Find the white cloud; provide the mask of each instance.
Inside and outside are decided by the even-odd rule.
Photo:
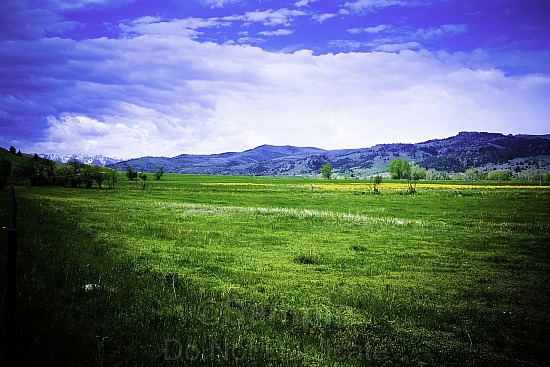
[[[447,25],[443,25],[437,28],[430,28],[426,29],[422,28],[415,32],[414,36],[425,39],[430,39],[439,38],[445,36],[452,36],[462,34],[467,32],[467,27],[463,24],[449,24]]]
[[[96,152],[106,152],[101,154],[113,156],[122,152],[115,147],[128,147],[134,144],[139,147],[150,134],[147,130],[147,126],[136,124],[129,126],[119,123],[109,123],[98,121],[90,117],[66,114],[62,114],[59,118],[52,116],[48,117],[49,128],[46,131],[48,139],[46,142],[40,142],[33,145],[30,151],[39,152],[70,152],[88,154],[96,154]],[[137,149],[136,153],[145,153],[145,150],[138,151]],[[109,144],[105,144],[108,140]]]
[[[107,0],[44,0],[44,2],[48,8],[60,9],[64,10],[71,9],[75,9],[87,7],[92,6],[119,5],[123,3],[131,1],[132,0],[117,0],[113,1]]]
[[[372,11],[377,9],[382,8],[393,6],[414,6],[418,5],[418,2],[413,0],[354,0],[356,1],[346,2],[343,6],[342,13],[354,13],[368,11]]]
[[[4,0],[0,2],[0,40],[32,40],[41,38],[49,31],[60,32],[78,27],[78,23],[73,21],[66,21],[52,10],[42,9],[29,9],[26,2],[17,0]]]
[[[374,48],[376,51],[391,52],[396,52],[404,50],[419,49],[421,48],[421,44],[417,42],[405,42],[407,43],[387,44],[383,44],[379,45]]]
[[[223,8],[225,4],[228,4],[237,3],[243,0],[202,0],[203,2],[204,3],[212,8]]]
[[[353,40],[333,40],[329,42],[329,46],[333,47],[337,47],[339,48],[355,50],[366,46],[369,46],[369,44]]]
[[[286,8],[282,8],[277,10],[271,10],[271,9],[263,11],[246,12],[243,16],[236,16],[231,19],[242,19],[247,24],[258,22],[262,23],[267,26],[289,26],[292,21],[297,17],[307,15],[307,13],[303,11],[299,10],[291,10]]]
[[[270,31],[263,31],[258,33],[259,35],[268,36],[285,36],[293,34],[293,30],[285,29],[276,29],[278,30]]]
[[[150,155],[156,152],[176,151],[182,147],[193,145],[195,141],[204,138],[199,130],[200,125],[186,126],[185,121],[176,116],[167,115],[150,108],[146,108],[122,102],[118,106],[117,115],[107,115],[100,121],[90,117],[65,113],[58,117],[48,116],[47,142],[40,142],[35,144],[30,151],[43,152],[70,152],[88,154],[95,154],[99,152],[104,155],[125,158],[129,158]]]
[[[323,22],[336,16],[336,14],[330,13],[325,13],[321,14],[316,14],[312,16],[312,18],[320,23],[324,23]]]
[[[545,102],[550,94],[550,79],[538,76],[510,77],[495,69],[476,69],[467,66],[468,54],[433,53],[419,48],[419,44],[389,45],[378,44],[380,50],[392,52],[346,53],[317,55],[307,49],[288,54],[266,52],[259,48],[245,45],[222,45],[198,42],[185,35],[160,32],[145,32],[138,36],[122,39],[89,39],[80,41],[54,40],[48,41],[65,47],[55,47],[48,60],[63,60],[63,67],[44,67],[42,60],[34,69],[25,67],[30,77],[57,81],[48,94],[40,93],[35,113],[48,116],[47,127],[40,142],[20,144],[22,150],[63,153],[98,153],[120,157],[151,155],[171,156],[183,153],[214,153],[247,149],[264,143],[301,145],[328,148],[365,147],[384,142],[416,142],[432,138],[449,136],[463,130],[481,130],[511,133],[544,133],[542,123],[550,114],[550,106]],[[163,23],[154,18],[142,20],[131,26],[146,26]],[[26,103],[26,109],[34,109],[34,105]],[[13,102],[3,99],[4,105]]]
[[[358,43],[357,41],[347,42],[354,47],[353,42],[357,43],[354,48],[367,47],[375,51],[394,52],[406,49],[417,49],[422,47],[421,42],[426,42],[443,37],[455,36],[467,32],[467,26],[460,24],[450,24],[432,28],[423,28],[414,30],[408,27],[398,27],[382,24],[381,25],[364,28],[353,28],[346,30],[352,34],[359,34],[366,33],[374,37],[368,42]],[[340,45],[345,46],[346,42]]]
[[[307,6],[312,3],[319,1],[320,0],[301,0],[296,2],[293,4],[297,7],[302,7]]]
[[[247,45],[264,43],[266,40],[262,38],[258,37],[240,37],[237,41],[237,43],[241,44],[245,44]]]
[[[391,27],[387,25],[377,25],[379,26],[372,27],[368,27],[363,29],[363,31],[367,33],[374,34],[379,33]]]
[[[170,35],[190,37],[198,36],[196,35],[201,34],[195,30],[202,28],[214,28],[226,26],[230,26],[232,22],[218,18],[209,18],[205,19],[201,18],[192,18],[180,19],[164,20],[158,17],[146,16],[129,22],[120,24],[119,26],[122,31],[128,34],[149,34]]]
[[[378,26],[363,28],[352,28],[347,30],[349,33],[354,34],[367,33],[372,34],[376,34],[391,28],[391,26],[387,25],[378,25]]]

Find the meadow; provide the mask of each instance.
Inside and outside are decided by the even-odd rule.
[[[53,187],[17,187],[19,256],[18,275],[17,354],[21,365],[72,366],[543,366],[550,362],[550,186],[540,186],[440,183],[418,183],[418,195],[405,195],[406,184],[387,180],[381,184],[379,196],[371,193],[368,181],[185,175],[164,175],[161,181],[148,181],[144,191],[138,183],[120,180],[115,189],[73,189]],[[8,194],[1,193],[0,227],[9,225]]]

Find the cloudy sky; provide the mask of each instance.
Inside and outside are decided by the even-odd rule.
[[[150,155],[172,156],[184,153],[216,153],[248,149],[262,144],[312,146],[328,149],[367,147],[380,143],[415,142],[451,136],[461,131],[543,134],[550,133],[550,1],[544,0],[89,0],[1,0],[0,5],[0,147],[14,146],[26,153],[95,154],[126,158]]]

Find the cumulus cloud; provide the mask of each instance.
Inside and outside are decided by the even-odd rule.
[[[119,25],[122,32],[129,35],[134,34],[151,34],[170,35],[190,37],[198,36],[201,33],[195,30],[202,28],[214,28],[230,26],[232,22],[218,18],[192,18],[165,20],[159,17],[146,16]]]
[[[318,55],[306,49],[290,53],[272,53],[253,46],[267,40],[253,35],[269,37],[289,35],[294,29],[285,28],[300,17],[313,18],[312,13],[299,10],[280,9],[250,12],[222,17],[173,19],[149,16],[121,23],[122,38],[89,38],[78,40],[58,38],[40,38],[46,28],[59,20],[53,16],[25,29],[20,27],[21,35],[0,46],[0,139],[29,152],[83,153],[102,154],[126,158],[153,154],[171,156],[183,153],[214,153],[247,149],[264,143],[316,146],[327,148],[365,147],[382,142],[415,142],[436,137],[445,137],[462,130],[484,130],[511,133],[533,132],[546,133],[540,123],[550,115],[550,107],[546,100],[550,92],[550,78],[543,75],[510,76],[492,66],[492,60],[481,52],[446,53],[422,49],[421,42],[468,32],[465,26],[453,24],[417,30],[381,25],[353,30],[368,40],[333,40],[332,47],[345,47],[346,53]],[[201,31],[221,29],[234,22],[241,27],[235,42],[222,45],[197,39]],[[349,10],[396,5],[396,1],[348,1]],[[31,19],[25,7],[15,7],[14,13]],[[225,1],[208,1],[205,5],[229,4]],[[367,47],[369,52],[348,52]],[[299,1],[305,7],[311,2]]]
[[[123,3],[131,0],[118,0],[113,1],[107,0],[69,0],[71,1],[63,0],[44,0],[45,5],[46,5],[50,8],[66,10],[71,9],[81,8],[91,6],[98,6],[110,4],[110,5]]]
[[[228,4],[237,3],[243,0],[202,0],[203,3],[211,7],[212,8],[223,8],[225,4]]]
[[[409,27],[398,27],[390,25],[382,24],[380,25],[364,28],[352,28],[347,30],[347,32],[354,35],[361,34],[367,34],[371,39],[367,42],[351,41],[350,47],[357,48],[369,48],[376,51],[395,52],[405,49],[415,49],[422,48],[422,43],[428,43],[444,37],[453,37],[467,32],[467,25],[459,24],[448,24],[437,27],[427,28],[413,29]],[[333,45],[344,47],[350,43],[341,42]]]
[[[380,142],[412,142],[439,136],[449,135],[449,131],[483,130],[518,132],[528,127],[535,129],[540,118],[550,112],[540,101],[550,88],[550,80],[546,78],[509,77],[496,69],[480,70],[466,67],[462,55],[405,50],[420,48],[417,44],[379,47],[382,52],[315,55],[307,50],[286,54],[270,53],[255,47],[201,43],[182,35],[148,33],[125,39],[99,39],[67,42],[68,49],[56,48],[49,62],[64,68],[35,66],[24,69],[31,74],[24,102],[3,97],[1,110],[10,115],[17,113],[31,120],[45,115],[43,136],[26,146],[32,151],[67,153],[100,153],[122,157],[145,155],[175,155],[183,153],[209,153],[250,148],[264,143],[279,144],[314,145],[326,148],[363,147]],[[41,92],[32,88],[32,79],[57,80],[62,74],[67,81],[58,92],[55,87]],[[509,119],[522,120],[522,126],[510,131]],[[36,106],[28,104],[32,100],[38,101]]]
[[[376,51],[391,52],[396,52],[404,50],[420,49],[421,48],[421,44],[417,42],[414,42],[410,41],[412,42],[398,43],[382,44],[378,45],[374,48]]]
[[[321,14],[314,14],[312,17],[312,19],[316,20],[317,22],[322,23],[327,20],[332,18],[336,16],[336,14],[330,13],[325,13]]]
[[[301,7],[306,6],[309,4],[310,0],[301,0],[297,2],[296,1],[294,5],[297,7]]]
[[[47,141],[35,143],[32,147],[32,151],[41,152],[76,152],[94,154],[98,152],[109,156],[127,158],[149,155],[153,152],[161,152],[167,149],[174,150],[181,146],[187,146],[193,143],[193,139],[197,137],[196,128],[182,126],[174,117],[164,115],[153,110],[131,105],[120,107],[126,114],[117,116],[104,116],[102,121],[90,117],[65,113],[58,117],[52,116],[47,117],[48,127],[46,131]],[[166,139],[167,135],[172,134],[175,126],[177,126],[178,133],[173,139]]]
[[[433,28],[428,28],[426,29],[422,28],[417,30],[413,36],[418,37],[425,39],[432,39],[441,37],[446,36],[453,36],[465,33],[467,32],[467,27],[463,24],[446,24],[448,25],[443,25],[439,27]]]
[[[195,17],[180,19],[164,19],[159,17],[147,16],[121,23],[119,27],[125,36],[132,36],[150,34],[180,36],[195,38],[203,34],[199,29],[227,27],[231,26],[236,22],[242,22],[244,26],[249,26],[254,23],[261,23],[266,26],[270,27],[281,26],[289,26],[298,17],[307,15],[307,13],[297,10],[283,9],[247,12],[240,15],[233,15],[222,17],[200,18]],[[293,30],[283,29],[258,32],[260,35],[269,36],[280,36],[293,34]],[[243,37],[238,40],[239,43],[254,43],[263,42],[264,40],[260,38]]]
[[[0,40],[35,40],[44,36],[47,31],[60,31],[72,29],[77,26],[76,22],[66,21],[54,12],[44,9],[31,9],[27,7],[26,2],[22,1],[5,0],[0,3]]]
[[[353,40],[333,40],[329,42],[329,46],[345,49],[350,49],[355,50],[360,48],[369,46],[370,44],[369,43],[361,42]]]
[[[293,10],[285,8],[275,10],[269,9],[270,10],[260,11],[247,12],[242,16],[236,16],[232,19],[241,19],[247,24],[258,22],[262,23],[267,26],[289,26],[293,22],[296,17],[304,16],[308,14],[304,11],[298,10]]]
[[[241,44],[246,45],[260,44],[266,42],[266,39],[258,37],[241,37],[237,39],[237,43]]]
[[[259,35],[270,36],[287,36],[292,34],[293,32],[293,30],[287,29],[276,29],[278,30],[270,31],[263,31],[258,33]]]
[[[413,0],[356,0],[354,1],[346,2],[343,6],[341,13],[347,14],[368,11],[373,11],[380,8],[384,8],[392,6],[414,6],[418,5],[418,2]]]
[[[356,28],[348,29],[348,32],[352,34],[368,33],[369,34],[376,34],[388,29],[391,28],[389,25],[378,25],[378,26],[363,28]]]

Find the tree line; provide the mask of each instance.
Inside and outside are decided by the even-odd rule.
[[[4,189],[10,180],[14,182],[28,181],[31,186],[60,186],[74,188],[80,187],[91,188],[95,185],[100,188],[106,187],[110,188],[114,188],[118,178],[118,171],[105,167],[90,165],[81,163],[75,160],[64,164],[60,164],[34,154],[31,158],[24,158],[15,164],[10,160],[3,158],[0,161],[0,189]]]
[[[118,180],[120,174],[117,170],[101,166],[91,165],[82,163],[75,160],[63,164],[41,157],[36,154],[32,155],[24,155],[13,146],[6,152],[10,153],[0,158],[0,190],[4,190],[9,183],[26,183],[32,186],[60,186],[70,188],[76,188],[80,187],[89,188],[97,187],[100,188],[114,188]],[[144,172],[135,172],[130,165],[126,169],[126,177],[131,181],[139,179],[141,182],[142,189],[146,188],[146,182],[148,178],[148,174]],[[159,167],[153,174],[154,180],[161,180],[164,174],[163,168]]]
[[[492,181],[508,181],[515,179],[526,181],[531,181],[550,182],[550,173],[544,172],[541,168],[542,166],[539,162],[539,171],[523,172],[521,168],[517,167],[513,170],[506,170],[495,168],[491,171],[485,171],[471,167],[462,173],[451,173],[430,169],[426,170],[414,162],[410,162],[405,158],[395,158],[389,161],[388,170],[389,178],[397,180],[407,180],[414,184],[416,181],[425,180],[481,181],[483,180]],[[321,178],[330,179],[333,175],[331,163],[324,163],[321,168]],[[545,163],[543,168],[547,167]]]

